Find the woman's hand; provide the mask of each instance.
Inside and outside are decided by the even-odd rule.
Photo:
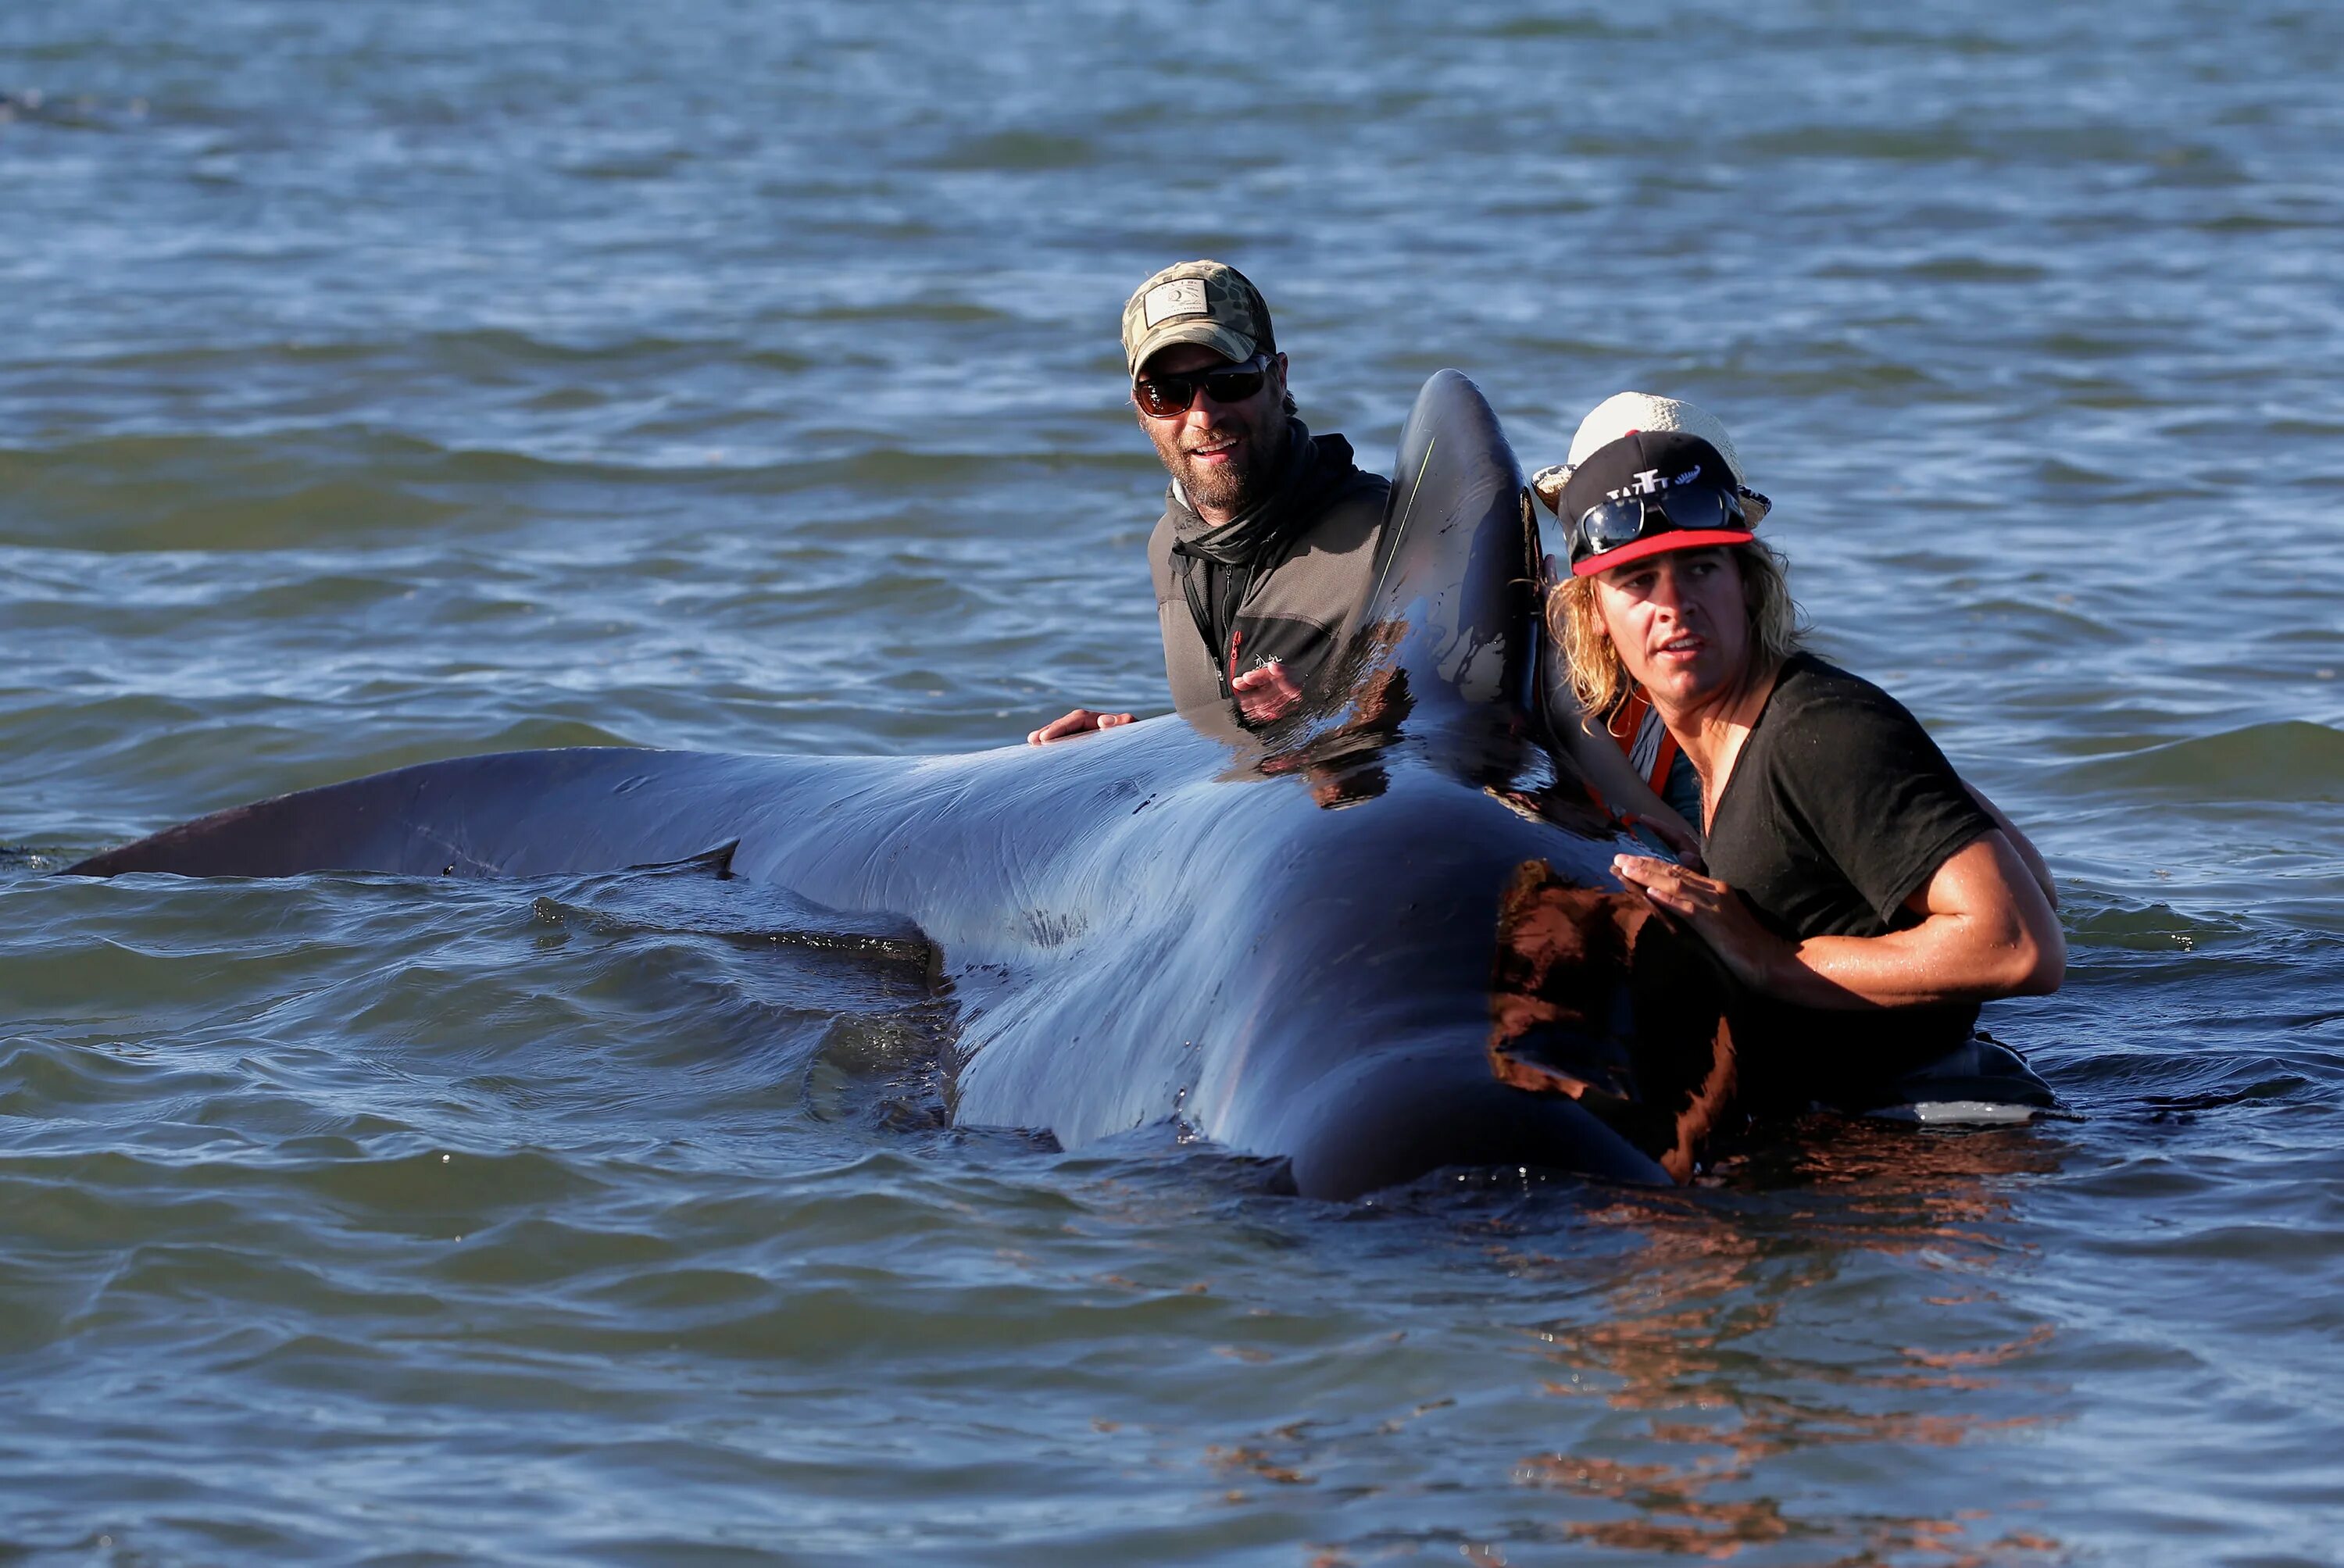
[[[1665,915],[1682,920],[1708,944],[1736,978],[1753,990],[1769,993],[1777,987],[1783,966],[1797,963],[1793,947],[1764,928],[1728,885],[1690,868],[1652,857],[1621,855],[1612,861],[1613,873]]]

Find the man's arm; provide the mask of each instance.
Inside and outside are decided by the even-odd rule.
[[[1554,749],[1565,753],[1608,810],[1649,826],[1652,834],[1685,864],[1702,868],[1701,842],[1697,824],[1688,822],[1638,774],[1620,745],[1598,720],[1585,713],[1563,673],[1561,649],[1542,630],[1539,639],[1533,706]]]
[[[1985,1000],[2056,991],[2064,976],[2065,936],[2046,897],[2011,842],[1998,831],[1986,834],[1946,859],[1905,905],[1925,917],[1911,929],[1874,937],[1822,936],[1790,944],[1764,928],[1734,891],[1722,882],[1650,857],[1619,856],[1613,870],[1661,910],[1691,925],[1743,984],[1763,994],[1799,1006],[1833,1010]]]
[[[2041,889],[2046,901],[2055,911],[2059,904],[2055,882],[2047,865],[2028,838],[1995,804],[1973,784],[1965,780],[1964,788],[1979,807],[1987,814],[2008,840]]]
[[[1700,838],[1692,826],[1637,774],[1616,742],[1591,719],[1554,722],[1550,727],[1609,811],[1643,824],[1682,861],[1697,869],[1702,865]]]

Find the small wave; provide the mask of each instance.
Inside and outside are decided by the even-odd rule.
[[[2081,945],[2166,954],[2177,948],[2187,950],[2243,935],[2248,927],[2239,919],[2212,915],[2188,915],[2162,902],[2131,906],[2110,905],[2096,908],[2070,907],[2066,924],[2070,936]]]
[[[1924,49],[1937,57],[1991,57],[2024,53],[2027,46],[2007,38],[1975,32],[1943,34],[1903,30],[1877,25],[1890,15],[1884,12],[1869,19],[1876,25],[1857,28],[1844,35],[1848,43],[1867,48],[1906,47]],[[1926,14],[1917,9],[1907,15],[1916,20]]]
[[[1086,137],[1029,130],[1004,130],[963,141],[930,162],[929,167],[956,171],[1033,171],[1070,169],[1090,166],[1098,160],[1097,147]]]
[[[949,298],[918,298],[890,301],[883,304],[824,305],[793,311],[787,319],[829,323],[879,323],[907,322],[951,325],[980,325],[1015,321],[1011,313],[975,300]]]
[[[1999,626],[2010,626],[2012,638],[2029,633],[2047,644],[2067,651],[2090,642],[2109,648],[2123,648],[2131,645],[2128,633],[2068,604],[2038,602],[2022,599],[1996,596],[1979,600],[1968,607],[1970,613]],[[1906,564],[1896,557],[1889,557],[1893,564]]]
[[[689,148],[672,147],[634,155],[622,155],[591,157],[563,166],[561,172],[573,178],[601,181],[646,181],[665,178],[693,161],[696,155]]]
[[[1980,157],[1985,150],[1972,135],[1956,126],[1886,128],[1837,125],[1815,125],[1753,134],[1743,139],[1743,149],[1763,157],[1816,157],[1907,163],[1945,162]]]
[[[2307,721],[2283,721],[2167,744],[2119,756],[2097,758],[2066,766],[2059,774],[2066,783],[2086,789],[2147,792],[2194,799],[2299,803],[2344,803],[2344,732]]]
[[[2040,281],[2049,276],[2048,269],[2039,265],[1971,255],[1948,255],[1920,259],[1902,268],[1905,276],[1918,279],[1950,282],[1999,283]]]
[[[1568,15],[1557,17],[1540,16],[1507,18],[1480,30],[1481,37],[1511,41],[1554,39],[1625,39],[1652,36],[1658,28],[1630,28],[1601,16]]]
[[[110,131],[146,120],[149,106],[145,98],[112,101],[89,94],[53,95],[38,88],[25,88],[15,91],[0,91],[0,125],[25,123],[70,131]]]
[[[2332,232],[2336,221],[2330,211],[2314,210],[2294,215],[2258,211],[2229,214],[2192,225],[2203,233],[2226,236],[2302,233],[2311,231]]]

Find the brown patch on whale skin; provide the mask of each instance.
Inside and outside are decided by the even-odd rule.
[[[1498,1080],[1527,1092],[1565,1094],[1585,1107],[1682,1183],[1698,1169],[1704,1146],[1729,1113],[1737,1078],[1726,982],[1718,963],[1695,938],[1672,928],[1640,897],[1568,884],[1543,860],[1519,865],[1500,902],[1490,989],[1490,1064]]]

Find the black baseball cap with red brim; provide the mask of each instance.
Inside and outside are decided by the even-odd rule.
[[[1771,503],[1738,482],[1733,466],[1711,441],[1682,430],[1630,431],[1591,453],[1570,471],[1556,505],[1572,574],[1589,575],[1664,552],[1749,543]]]

